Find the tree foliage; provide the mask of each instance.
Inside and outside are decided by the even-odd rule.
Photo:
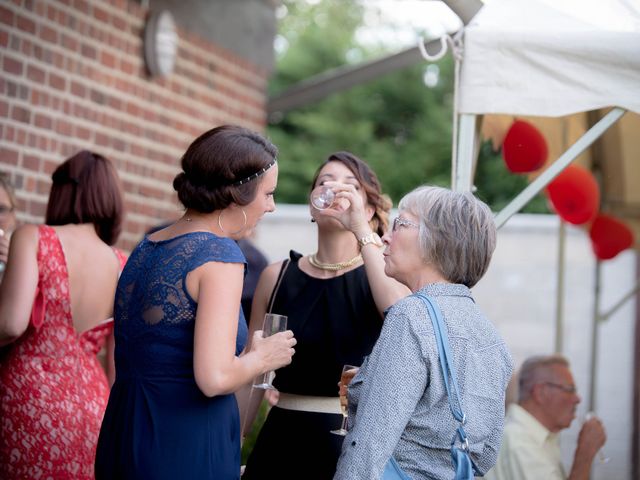
[[[426,64],[420,64],[389,74],[370,82],[332,95],[316,103],[287,113],[277,122],[269,125],[268,134],[280,150],[280,175],[277,196],[281,203],[306,203],[310,180],[320,163],[333,151],[348,150],[366,160],[378,174],[384,189],[396,203],[406,192],[421,184],[450,185],[453,88],[453,60],[449,54],[437,63],[440,78],[435,86],[428,88],[423,80]],[[358,44],[355,33],[363,21],[364,7],[359,0],[326,0],[310,2],[298,0],[284,0],[283,5],[288,14],[281,19],[279,30],[280,41],[287,46],[278,58],[276,71],[270,83],[270,93],[276,93],[307,78],[350,63],[350,59],[368,59],[388,53]],[[479,195],[495,209],[504,205],[527,183],[526,179],[513,176],[505,169],[499,156],[486,145],[482,149],[476,180]],[[538,200],[529,207],[534,211],[546,210],[545,203]]]

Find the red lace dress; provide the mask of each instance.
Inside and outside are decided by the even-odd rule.
[[[0,368],[0,478],[4,480],[17,479],[93,479],[95,452],[100,427],[109,394],[107,378],[96,356],[114,327],[112,321],[103,323],[80,335],[74,329],[70,312],[69,281],[64,253],[55,230],[48,226],[39,226],[38,262],[39,276],[38,290],[32,311],[31,322],[25,334],[12,345]],[[120,251],[114,250],[123,266],[126,258]]]

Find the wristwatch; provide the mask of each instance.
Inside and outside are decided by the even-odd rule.
[[[383,243],[379,235],[374,232],[372,232],[358,239],[361,250],[365,245],[372,244],[378,247],[383,247]]]

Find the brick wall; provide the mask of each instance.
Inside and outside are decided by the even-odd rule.
[[[162,79],[150,79],[144,66],[142,38],[147,11],[137,1],[117,0],[2,0],[0,7],[0,168],[10,173],[17,188],[19,219],[25,222],[42,222],[50,186],[50,176],[55,167],[71,154],[82,148],[94,150],[111,159],[117,167],[124,186],[127,210],[125,227],[118,245],[127,250],[132,248],[148,227],[177,216],[180,210],[170,182],[179,170],[179,158],[192,139],[207,129],[223,123],[235,123],[257,130],[264,129],[267,72],[180,28],[178,52],[174,73]]]

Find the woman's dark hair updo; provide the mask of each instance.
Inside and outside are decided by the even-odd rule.
[[[274,164],[277,154],[277,148],[260,134],[239,126],[226,125],[210,129],[192,142],[181,159],[182,172],[175,177],[173,185],[183,206],[203,213],[208,213],[225,208],[233,203],[242,206],[249,204],[255,197],[261,175]]]

